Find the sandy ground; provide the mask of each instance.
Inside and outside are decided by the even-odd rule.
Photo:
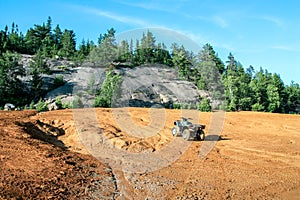
[[[114,109],[64,110],[41,113],[16,111],[10,112],[0,112],[0,159],[1,174],[0,189],[0,198],[6,199],[23,197],[25,199],[47,198],[126,199],[300,199],[300,115],[293,115],[247,112],[226,113],[224,122],[214,118],[215,113],[202,113],[190,111],[157,109],[127,108],[125,109]],[[206,124],[206,141],[185,141],[180,137],[173,137],[170,131],[173,126],[173,121],[182,117],[192,117],[194,123]],[[201,154],[206,149],[208,154]],[[220,129],[222,135],[217,134]]]

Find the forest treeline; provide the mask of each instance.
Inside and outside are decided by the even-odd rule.
[[[160,64],[177,69],[179,78],[185,80],[192,82],[201,90],[216,91],[223,90],[225,97],[227,111],[237,111],[241,110],[250,111],[259,111],[285,113],[299,113],[300,109],[300,90],[299,83],[295,83],[285,84],[277,73],[271,73],[266,70],[261,68],[256,72],[253,66],[244,67],[230,52],[226,61],[221,60],[210,44],[205,44],[199,52],[193,52],[186,50],[184,46],[180,46],[174,42],[169,48],[163,43],[157,43],[154,35],[150,32],[144,33],[140,40],[121,41],[117,43],[115,37],[116,32],[113,28],[109,29],[104,34],[100,34],[96,43],[90,40],[82,40],[77,46],[75,31],[66,29],[62,30],[58,24],[53,28],[50,16],[46,22],[40,25],[36,24],[24,34],[18,30],[18,24],[12,23],[11,27],[6,26],[0,32],[0,107],[8,102],[23,106],[29,102],[38,100],[41,96],[40,92],[42,81],[41,74],[52,73],[46,62],[49,59],[55,59],[62,58],[71,60],[78,64],[85,62],[89,62],[95,67],[133,67],[151,63]],[[28,54],[34,56],[33,62],[30,63],[30,71],[31,79],[26,88],[20,78],[26,76],[24,67],[20,64],[20,54]],[[218,88],[221,84],[223,88]]]

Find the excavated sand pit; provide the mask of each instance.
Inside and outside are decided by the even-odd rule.
[[[300,195],[300,115],[293,115],[247,112],[227,113],[219,140],[207,156],[199,159],[199,153],[206,141],[189,141],[185,143],[182,138],[173,138],[170,131],[173,125],[173,121],[187,115],[198,115],[201,124],[207,125],[207,132],[213,122],[211,121],[212,113],[192,113],[188,111],[161,109],[159,113],[152,109],[136,108],[125,109],[94,109],[87,114],[70,110],[52,111],[38,114],[32,111],[22,111],[0,112],[0,164],[1,170],[0,193],[0,199],[22,198],[27,199],[47,198],[52,199],[58,198],[115,199],[247,199],[298,199]],[[103,144],[124,156],[133,159],[131,164],[137,162],[141,155],[147,158],[153,158],[161,152],[174,153],[176,157],[163,164],[149,160],[148,171],[133,171],[140,168],[126,168],[126,158],[121,159],[117,157],[105,158],[99,150],[104,147]],[[174,144],[188,145],[182,152],[174,151],[165,151]],[[173,155],[163,155],[164,161]],[[94,114],[95,119],[88,118]]]

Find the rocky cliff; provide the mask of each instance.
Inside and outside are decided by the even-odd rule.
[[[205,93],[201,92],[193,83],[178,79],[178,75],[175,69],[163,65],[150,64],[133,68],[123,68],[121,67],[114,69],[114,72],[122,76],[121,90],[113,96],[113,103],[112,107],[128,106],[133,107],[142,107],[161,106],[170,107],[174,104],[195,104],[200,101],[200,97],[205,95]],[[53,103],[57,97],[61,97],[62,102],[65,103],[73,101],[75,96],[79,96],[82,102],[85,107],[92,107],[94,102],[95,92],[100,90],[106,74],[106,69],[89,65],[87,62],[77,67],[73,62],[54,59],[47,62],[52,72],[51,75],[43,75],[43,90],[48,92],[44,97],[49,103]],[[60,76],[62,77],[65,83],[63,85],[53,89],[54,79]],[[26,55],[22,57],[22,62],[27,70],[31,57]],[[23,79],[29,82],[30,76],[28,76]]]

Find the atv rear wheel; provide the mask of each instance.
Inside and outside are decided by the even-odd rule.
[[[190,131],[187,129],[185,129],[182,134],[183,139],[187,141],[190,139]]]
[[[171,133],[172,131],[172,135],[175,136],[173,137],[178,136],[179,131],[179,127],[173,127]]]

